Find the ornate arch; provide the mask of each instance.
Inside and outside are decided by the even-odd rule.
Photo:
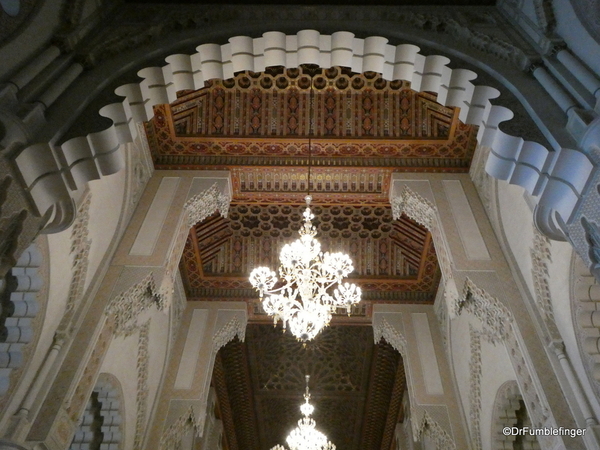
[[[502,431],[505,427],[532,428],[532,424],[528,414],[526,406],[520,392],[517,381],[511,380],[506,382],[498,389],[494,403],[493,408],[491,427],[492,445],[492,450],[504,450],[514,448],[515,440],[521,440],[521,448],[525,448],[533,450],[539,450],[540,447],[536,437],[525,434],[521,436],[506,436]]]
[[[99,376],[83,414],[79,420],[79,424],[72,441],[69,450],[81,450],[88,449],[92,444],[117,450],[123,449],[123,437],[125,428],[123,406],[124,399],[121,386],[116,376],[102,372]]]
[[[493,175],[517,184],[526,182],[515,168],[520,167],[521,150],[526,148],[527,155],[535,154],[538,162],[554,158],[554,153],[540,145],[507,135],[497,127],[501,122],[512,118],[512,112],[504,107],[491,105],[490,100],[500,95],[496,89],[472,84],[477,75],[469,70],[448,68],[449,58],[437,55],[425,56],[419,53],[419,47],[409,44],[389,45],[386,38],[374,36],[363,39],[356,38],[353,33],[343,31],[324,36],[315,30],[303,30],[294,35],[287,36],[280,32],[268,32],[257,38],[241,36],[231,38],[227,44],[201,44],[194,55],[172,55],[166,58],[167,66],[146,68],[138,72],[143,82],[121,86],[115,92],[125,98],[124,102],[107,105],[100,110],[101,115],[112,120],[114,124],[103,131],[68,140],[56,150],[64,156],[67,166],[61,167],[46,157],[53,154],[49,144],[43,143],[28,146],[15,159],[39,212],[54,211],[49,231],[59,231],[68,225],[74,215],[70,191],[91,180],[117,172],[125,165],[121,144],[130,142],[138,136],[137,124],[153,117],[153,106],[174,101],[180,91],[201,89],[208,80],[230,78],[237,72],[246,70],[260,72],[269,67],[278,66],[290,68],[309,63],[324,68],[335,66],[350,68],[354,72],[378,72],[386,80],[402,80],[410,83],[412,90],[433,92],[442,105],[460,107],[460,119],[465,123],[479,126],[478,141],[492,149],[496,162],[487,168]],[[67,175],[68,185],[63,182],[62,175]]]
[[[456,445],[452,436],[449,432],[451,428],[448,422],[448,413],[444,405],[416,405],[414,399],[410,394],[409,388],[409,397],[410,417],[413,437],[416,441],[427,435],[436,443],[436,450],[456,450]],[[400,353],[405,366],[405,373],[408,378],[410,371],[407,367],[408,351],[408,345],[405,337],[399,329],[391,324],[383,317],[381,320],[373,324],[374,342],[377,343],[382,339],[389,343],[394,349]]]
[[[463,293],[456,305],[457,314],[468,312],[477,318],[481,325],[481,329],[471,329],[471,336],[477,346],[478,336],[495,345],[502,344],[506,346],[508,354],[514,368],[524,401],[534,427],[539,428],[543,426],[556,426],[556,420],[553,416],[538,377],[526,352],[523,348],[521,333],[515,322],[512,312],[496,298],[490,295],[467,278],[465,282]],[[543,437],[547,446],[555,445],[558,440],[558,437]],[[476,399],[472,397],[472,404],[477,404]]]

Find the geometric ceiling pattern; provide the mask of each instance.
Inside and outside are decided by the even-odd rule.
[[[169,105],[156,105],[154,118],[145,125],[156,169],[197,169],[212,166],[228,167],[261,165],[290,167],[307,165],[309,152],[312,166],[359,167],[391,167],[394,171],[413,170],[439,172],[464,172],[468,170],[476,144],[477,127],[462,124],[458,119],[458,109],[439,105],[434,94],[411,91],[408,82],[384,80],[378,73],[355,74],[344,68],[314,69],[305,67],[290,69],[275,67],[261,73],[241,72],[229,80],[210,80],[203,89],[191,92],[180,92],[178,100]]]
[[[363,291],[362,309],[376,301],[392,301],[404,303],[432,303],[441,276],[431,236],[425,228],[404,216],[394,222],[390,206],[363,206],[319,205],[312,208],[315,215],[313,223],[317,230],[317,237],[325,251],[340,251],[350,255],[355,269],[349,278],[352,282],[358,283]],[[248,281],[248,274],[254,267],[265,266],[275,269],[279,266],[279,254],[283,245],[298,238],[304,206],[286,205],[232,204],[227,219],[216,214],[193,227],[187,239],[180,266],[187,295],[190,300],[224,300],[228,299],[245,300],[255,304],[258,296]],[[254,318],[260,319],[261,309],[253,309]]]
[[[320,431],[326,434],[339,450],[390,450],[396,424],[403,419],[400,409],[406,382],[400,354],[384,341],[374,345],[372,328],[367,326],[334,326],[324,329],[319,338],[309,342],[305,347],[289,334],[269,325],[250,324],[246,332],[245,342],[233,341],[219,351],[215,365],[213,380],[219,402],[219,409],[224,425],[227,450],[263,450],[285,442],[285,438],[301,416],[299,407],[303,400],[305,375],[310,375],[311,402],[315,407],[314,418]]]

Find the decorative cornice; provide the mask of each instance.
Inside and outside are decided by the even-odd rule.
[[[394,349],[398,351],[402,357],[406,357],[407,353],[407,342],[405,337],[384,318],[378,323],[373,325],[374,343],[377,344],[382,338],[391,345]]]
[[[469,312],[479,319],[482,325],[482,336],[489,342],[495,345],[506,340],[510,333],[514,322],[514,317],[507,307],[501,303],[498,299],[490,295],[482,289],[479,288],[467,277],[465,284],[462,297],[454,304],[455,314],[459,315],[464,311]]]
[[[159,449],[162,450],[173,450],[177,449],[185,433],[188,429],[192,428],[199,434],[200,429],[192,407],[190,407],[186,413],[182,415],[168,428],[164,431],[161,437]]]
[[[220,192],[216,183],[205,191],[189,199],[184,205],[184,209],[187,213],[187,219],[188,229],[210,216],[216,211],[219,211],[223,217],[227,217],[229,206],[231,199],[230,195],[224,194]]]
[[[217,331],[213,337],[213,353],[215,354],[222,347],[232,340],[237,336],[239,340],[243,342],[245,339],[246,321],[241,322],[237,316],[230,320],[227,324]]]
[[[413,191],[407,186],[405,186],[399,196],[395,196],[391,198],[392,214],[395,220],[399,220],[403,213],[432,232],[434,222],[436,219],[436,211],[434,206],[427,200]]]
[[[84,195],[83,199],[77,211],[77,215],[71,231],[71,247],[70,251],[72,262],[72,270],[73,274],[69,288],[68,296],[63,317],[58,327],[58,331],[71,335],[72,320],[77,306],[83,295],[88,267],[89,261],[89,254],[92,242],[89,238],[89,212],[92,198],[91,191],[88,189]]]
[[[549,339],[556,340],[560,340],[561,338],[555,322],[549,283],[549,275],[548,262],[551,262],[551,255],[550,240],[534,228],[533,237],[533,246],[530,251],[532,263],[532,269],[531,269],[534,286],[535,299],[543,321],[546,326],[549,335]]]
[[[413,425],[413,432],[416,439],[421,440],[425,435],[429,436],[432,441],[435,442],[435,449],[456,450],[456,445],[453,439],[447,431],[436,421],[431,417],[429,413],[425,410],[422,417],[421,422],[417,425],[416,430]],[[412,412],[411,417],[412,419]]]
[[[422,225],[431,232],[440,267],[445,283],[448,283],[453,277],[452,261],[450,255],[450,251],[439,220],[436,207],[429,201],[405,185],[398,196],[391,196],[390,201],[392,208],[392,216],[397,220],[404,214],[413,220]]]
[[[129,336],[135,332],[140,326],[137,321],[139,314],[144,311],[155,305],[158,310],[164,310],[166,303],[165,296],[157,291],[153,275],[151,272],[144,279],[113,299],[108,306],[105,312],[106,315],[114,318],[114,335],[118,336],[122,335]]]

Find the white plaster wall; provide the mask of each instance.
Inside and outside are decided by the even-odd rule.
[[[600,74],[600,44],[594,40],[580,23],[571,5],[570,1],[579,1],[577,0],[553,0],[553,7],[557,22],[556,32],[564,39],[570,50],[574,53],[592,69],[596,74]]]
[[[468,317],[462,315],[450,321],[449,328],[450,331],[449,344],[451,351],[450,360],[456,380],[456,386],[458,390],[457,394],[467,422],[469,433],[473,432],[469,417],[470,411],[469,397],[470,387],[470,376],[469,363],[471,352],[469,326],[470,321]]]
[[[105,358],[100,372],[113,374],[121,384],[123,395],[123,415],[125,419],[124,442],[124,450],[133,448],[135,438],[138,406],[137,401],[138,372],[137,367],[139,331],[128,337],[117,337],[112,341]],[[148,352],[148,373],[147,382],[148,390],[146,415],[146,421],[148,421],[155,399],[158,393],[163,372],[166,365],[167,349],[169,337],[169,317],[167,313],[153,309],[150,314],[144,314],[150,321]],[[147,422],[143,428],[144,432],[148,428]]]
[[[590,382],[585,371],[576,339],[570,303],[570,267],[573,251],[570,243],[555,241],[551,241],[551,262],[548,262],[548,276],[552,306],[557,327],[565,346],[570,360],[591,403],[596,416],[600,417],[600,405],[591,388]],[[500,218],[505,236],[504,243],[508,245],[520,272],[527,285],[531,298],[536,296],[533,284],[531,256],[530,252],[533,247],[533,229],[532,214],[523,197],[523,189],[502,181],[497,183]]]
[[[572,318],[570,295],[571,275],[570,271],[571,261],[574,253],[572,248],[568,243],[552,241],[551,250],[552,262],[548,264],[548,274],[555,321],[565,345],[566,352],[595,413],[596,417],[600,417],[600,405],[591,387],[576,339],[575,325]]]
[[[111,343],[104,360],[100,372],[103,373],[109,373],[115,376],[121,385],[123,396],[123,400],[121,412],[124,422],[123,439],[123,449],[132,449],[135,437],[135,433],[137,414],[137,369],[138,343],[139,333],[135,333],[128,337],[117,337]]]
[[[494,403],[498,389],[507,381],[517,379],[505,345],[499,344],[495,346],[481,338],[481,355],[482,365],[481,388],[481,405],[480,428],[482,439],[482,446],[483,450],[492,450],[492,440],[494,433],[492,433],[492,419],[494,407]]]
[[[508,245],[520,272],[528,288],[530,295],[534,296],[534,287],[531,268],[532,269],[531,251],[532,247],[534,227],[532,219],[532,213],[525,201],[523,197],[524,189],[518,186],[511,185],[503,181],[498,181],[497,186],[498,209],[500,214],[499,219],[505,235],[504,243]],[[499,236],[499,240],[502,241],[502,236]]]
[[[0,430],[4,429],[8,420],[17,410],[53,342],[54,334],[64,315],[73,276],[73,262],[71,252],[72,241],[71,237],[73,226],[62,232],[47,235],[49,255],[49,277],[46,281],[48,290],[48,298],[40,336],[30,363],[20,379],[7,413],[0,421]],[[114,249],[114,241],[119,223],[125,191],[126,170],[90,183],[89,187],[92,197],[90,202],[88,237],[91,241],[85,289],[90,288],[91,282],[95,285],[100,281],[103,274],[100,270],[104,258],[112,255],[106,253]]]
[[[482,370],[480,382],[481,398],[480,433],[482,437],[482,445],[484,450],[491,450],[491,438],[490,433],[493,409],[493,405],[498,388],[506,381],[517,379],[505,346],[501,344],[495,346],[487,342],[481,337],[481,356]],[[473,425],[470,420],[470,413],[471,409],[470,402],[471,382],[470,362],[471,358],[471,343],[469,325],[473,326],[476,330],[481,330],[481,323],[475,318],[465,313],[452,320],[450,324],[451,334],[450,343],[452,352],[451,359],[460,401],[466,417],[470,433],[473,433]]]
[[[150,356],[148,370],[148,378],[147,382],[149,391],[147,401],[148,415],[150,420],[150,413],[155,405],[161,386],[162,378],[168,362],[168,348],[170,336],[170,318],[168,312],[157,312],[153,315],[150,328],[149,354]],[[145,430],[148,430],[149,426],[145,426]]]
[[[119,220],[123,211],[123,205],[125,197],[126,177],[126,169],[115,174],[92,181],[88,184],[91,195],[91,201],[89,213],[88,237],[91,241],[85,289],[88,288],[108,251],[114,247],[115,234],[119,231]]]

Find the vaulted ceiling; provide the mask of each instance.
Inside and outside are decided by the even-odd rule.
[[[340,450],[389,450],[393,440],[393,429],[402,416],[400,409],[405,382],[400,355],[384,342],[374,343],[370,325],[372,308],[376,302],[433,304],[441,275],[430,232],[406,216],[394,221],[388,196],[393,172],[467,172],[476,146],[477,128],[460,122],[457,109],[438,104],[434,93],[414,92],[406,82],[389,82],[376,73],[357,74],[342,68],[322,69],[306,66],[295,69],[271,68],[262,73],[241,72],[229,80],[211,80],[202,90],[179,92],[175,103],[155,107],[155,117],[144,125],[156,169],[229,169],[233,190],[228,218],[216,214],[191,228],[180,265],[188,300],[247,301],[249,321],[245,342],[234,341],[219,351],[213,376],[228,450],[265,449],[285,442],[285,437],[298,420],[305,375],[310,375],[318,427],[327,434]],[[280,247],[298,237],[307,190],[313,197],[314,222],[323,251],[343,251],[351,256],[356,270],[349,277],[363,289],[363,300],[350,315],[335,314],[332,326],[305,347],[291,336],[273,328],[247,278],[256,265],[277,269]]]

